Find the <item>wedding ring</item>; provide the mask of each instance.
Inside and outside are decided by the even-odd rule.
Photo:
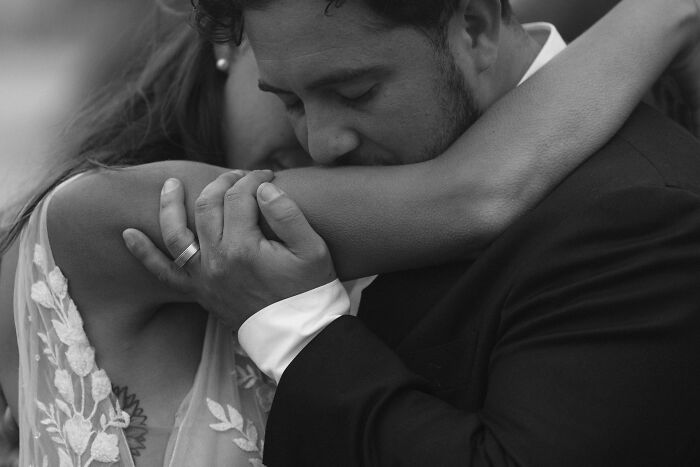
[[[175,265],[179,268],[183,268],[186,264],[200,249],[199,243],[195,240],[174,260]]]

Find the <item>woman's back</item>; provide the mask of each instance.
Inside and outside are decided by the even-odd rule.
[[[248,465],[259,460],[259,434],[266,414],[259,401],[270,400],[271,389],[259,379],[259,372],[251,379],[247,367],[237,368],[236,361],[241,362],[231,332],[208,318],[202,310],[190,305],[156,306],[146,319],[139,313],[110,314],[110,305],[73,303],[73,288],[69,289],[49,244],[47,222],[48,201],[44,201],[34,213],[15,249],[19,254],[18,262],[6,254],[3,267],[1,296],[3,345],[0,378],[16,417],[20,420],[22,465],[42,465],[45,455],[50,465],[84,465],[89,460],[112,460],[119,446],[119,465],[131,465],[132,453],[136,465],[164,465],[163,459],[175,459],[165,465]],[[15,277],[15,320],[10,314]],[[14,331],[15,321],[18,325],[19,359]],[[21,391],[18,396],[17,362]],[[125,297],[125,303],[133,303],[133,297]],[[256,443],[242,442],[254,438]]]

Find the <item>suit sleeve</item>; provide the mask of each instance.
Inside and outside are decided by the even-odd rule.
[[[267,466],[591,466],[700,465],[700,415],[700,200],[694,192],[668,187],[635,187],[594,195],[571,208],[570,217],[536,216],[523,238],[521,248],[531,252],[519,264],[497,319],[497,337],[489,351],[488,383],[482,408],[474,413],[458,409],[432,395],[429,386],[355,318],[343,316],[332,323],[301,352],[283,374],[268,422],[265,461]]]

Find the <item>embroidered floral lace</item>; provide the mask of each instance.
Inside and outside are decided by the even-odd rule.
[[[96,364],[95,351],[83,329],[83,320],[69,293],[68,282],[54,261],[46,229],[46,213],[51,194],[38,207],[22,233],[15,289],[14,309],[20,355],[20,421],[20,465],[34,467],[135,466],[124,432],[130,422],[129,415],[121,409],[114,395],[108,374]],[[262,467],[263,434],[264,424],[274,396],[274,387],[243,353],[229,330],[210,317],[207,327],[201,361],[191,390],[180,406],[164,457],[164,465],[173,467],[198,466]]]

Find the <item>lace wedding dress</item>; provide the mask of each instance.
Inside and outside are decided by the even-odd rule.
[[[47,234],[46,219],[48,203],[60,186],[37,207],[20,238],[20,251],[15,286],[14,309],[20,358],[19,385],[20,466],[42,467],[135,466],[125,434],[130,422],[130,416],[121,409],[113,393],[109,375],[97,365],[95,352],[84,330],[80,312],[70,297],[67,280],[54,262]],[[180,405],[164,457],[164,466],[180,467],[201,466],[262,466],[263,428],[274,394],[274,386],[267,381],[239,348],[232,332],[210,317],[207,326],[201,361],[190,391]]]

